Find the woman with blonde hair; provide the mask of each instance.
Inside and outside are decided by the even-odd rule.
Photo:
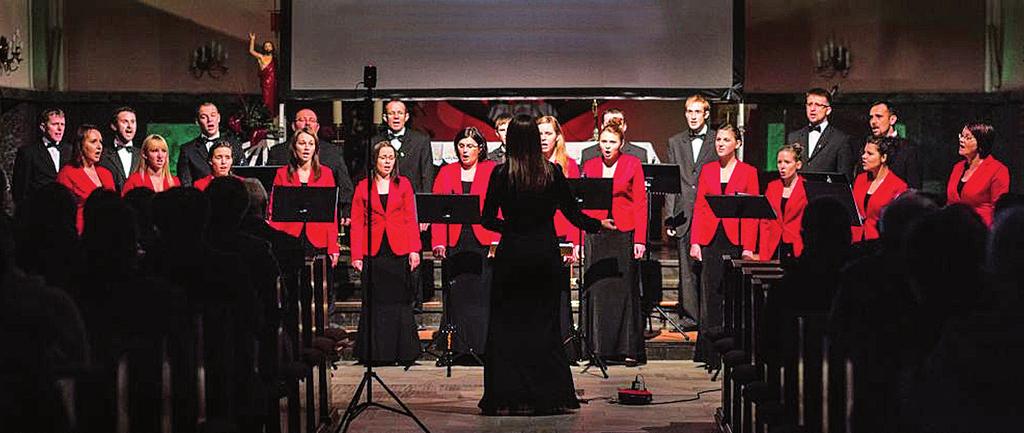
[[[138,164],[126,181],[122,189],[122,195],[127,194],[127,192],[138,187],[144,187],[158,193],[181,185],[180,180],[171,174],[169,168],[169,150],[167,142],[161,135],[151,134],[144,139],[141,149],[141,157]]]

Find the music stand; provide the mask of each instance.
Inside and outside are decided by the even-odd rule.
[[[609,178],[575,178],[568,179],[570,188],[581,209],[596,210],[610,210],[612,206],[613,179]],[[585,254],[581,259],[580,272],[577,284],[577,295],[580,303],[577,313],[576,323],[571,327],[568,338],[563,342],[563,346],[574,342],[582,347],[579,360],[587,359],[588,364],[581,372],[586,372],[591,366],[597,365],[605,379],[609,378],[606,364],[593,350],[589,342],[586,331],[582,325],[583,321],[583,305],[585,281],[586,259]],[[583,244],[583,231],[579,230],[578,246]]]
[[[237,176],[244,178],[251,178],[259,180],[265,190],[269,192],[274,188],[273,183],[277,170],[282,166],[233,166],[230,171]]]
[[[799,175],[806,180],[816,182],[839,183],[844,183],[849,184],[849,180],[846,174],[835,172],[824,172],[804,171],[800,171]]]
[[[647,220],[652,221],[651,208],[652,198],[654,194],[664,195],[681,193],[680,174],[679,164],[642,164],[645,182],[648,205],[647,210]],[[684,341],[690,341],[690,338],[676,321],[671,318],[658,302],[654,302],[654,310],[658,312],[659,318],[668,323],[683,337]],[[641,299],[645,296],[646,291],[641,277],[640,281]],[[677,262],[678,272],[683,273],[681,257]],[[644,258],[649,258],[649,252],[645,251]],[[686,216],[680,215],[671,218],[683,218]]]
[[[738,194],[736,195],[709,195],[705,196],[712,211],[715,216],[720,219],[729,218],[738,218],[739,232],[739,242],[741,249],[743,244],[742,233],[742,229],[743,219],[776,219],[777,217],[769,202],[765,196],[761,195],[754,195]]]
[[[809,202],[814,199],[820,197],[830,197],[840,202],[847,212],[851,226],[862,226],[862,221],[856,205],[852,190],[848,184],[844,181],[838,181],[834,182],[827,179],[824,181],[813,180],[805,176],[801,173],[805,180],[804,185],[807,197]]]
[[[337,203],[337,192],[335,187],[295,187],[277,186],[272,189],[273,199],[271,222],[334,223]],[[322,336],[329,323],[329,292],[328,259],[324,257],[320,258],[320,281],[315,281],[318,256],[314,255],[308,262],[309,279],[311,288],[310,298],[313,306],[308,318],[302,315],[303,329],[301,336],[305,347],[311,347],[314,334]],[[319,364],[320,407],[325,408],[330,406],[329,385],[327,377],[327,361],[325,357]],[[314,401],[311,382],[307,386],[306,399],[311,408]],[[312,411],[308,411],[307,423],[315,422]],[[321,418],[329,419],[326,409],[321,409]],[[327,238],[326,242],[337,242],[337,239]],[[319,283],[319,290],[314,288]],[[301,304],[306,304],[304,299]]]
[[[451,242],[449,226],[453,224],[479,224],[481,219],[480,210],[480,197],[476,195],[432,194],[416,194],[416,206],[418,222],[422,223],[445,224],[445,247],[447,251]],[[445,343],[444,353],[438,359],[438,366],[445,365],[447,377],[451,377],[451,372],[454,361],[453,339],[461,337],[448,309],[451,296],[451,286],[454,276],[448,275],[442,280],[442,292],[443,320],[439,334]],[[476,351],[468,341],[463,340],[467,347],[471,356],[479,363],[483,364]],[[447,265],[450,254],[446,255],[442,262],[442,270]]]

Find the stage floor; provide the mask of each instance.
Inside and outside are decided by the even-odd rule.
[[[581,374],[582,367],[572,367],[577,390],[582,399],[592,399],[574,414],[542,417],[483,417],[476,406],[482,394],[482,367],[454,367],[451,378],[445,377],[445,370],[426,363],[414,367],[407,372],[397,367],[375,369],[386,384],[395,391],[433,433],[491,432],[573,432],[710,433],[715,431],[713,412],[720,404],[720,391],[703,393],[700,400],[649,406],[625,406],[608,403],[607,398],[614,397],[618,387],[627,387],[636,374],[642,374],[654,396],[654,403],[693,398],[698,391],[720,388],[721,382],[710,382],[710,376],[690,361],[651,361],[647,365],[635,368],[613,366],[609,368],[610,379],[603,379],[595,367]],[[372,409],[360,415],[348,431],[359,432],[415,432],[420,431],[411,419],[379,409]],[[347,364],[334,371],[332,382],[332,396],[336,407],[344,411],[362,375],[363,368]],[[390,397],[379,387],[375,387],[373,400],[392,405]]]

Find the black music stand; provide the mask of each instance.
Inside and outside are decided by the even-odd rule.
[[[585,254],[581,260],[579,277],[577,284],[577,294],[580,305],[577,311],[576,323],[570,328],[569,336],[563,343],[563,345],[575,343],[582,349],[578,360],[587,360],[588,364],[581,372],[586,372],[591,366],[597,365],[605,379],[609,378],[606,364],[593,350],[589,342],[588,336],[583,326],[583,305],[585,281],[586,259]],[[579,205],[580,209],[601,210],[610,210],[612,206],[613,179],[609,178],[580,178],[578,179],[568,179],[570,188]],[[579,236],[578,245],[583,245],[583,231],[579,230]]]
[[[652,198],[654,194],[664,195],[681,193],[680,174],[680,167],[675,164],[642,164],[644,175],[648,205],[647,210],[647,220],[652,221],[651,208]],[[690,341],[690,337],[685,333],[682,327],[661,308],[657,300],[654,304],[654,308],[661,320],[666,321],[683,337],[684,341]],[[640,281],[641,299],[645,296],[646,291],[641,277]],[[677,262],[679,276],[683,272],[681,257]],[[683,214],[671,217],[673,219],[686,218]],[[649,252],[645,251],[645,259],[649,258]]]
[[[449,225],[454,224],[479,224],[481,219],[480,210],[480,197],[476,195],[432,194],[416,194],[416,206],[418,222],[423,223],[445,224],[445,249],[450,248],[450,234]],[[446,376],[451,378],[451,370],[454,363],[453,339],[463,337],[459,333],[448,309],[454,275],[445,275],[442,281],[442,302],[444,319],[441,325],[439,336],[445,343],[444,353],[438,357],[437,365],[446,367]],[[476,351],[468,341],[463,340],[469,350],[470,355],[482,366],[483,360],[477,355]],[[451,272],[447,268],[449,255],[447,252],[442,264],[443,273]]]
[[[715,216],[721,219],[728,218],[739,218],[739,243],[742,249],[743,240],[742,235],[743,231],[742,229],[743,219],[776,219],[777,217],[769,202],[765,196],[761,195],[754,195],[738,194],[736,195],[709,195],[705,196],[712,211]]]
[[[274,188],[273,183],[277,170],[282,166],[233,166],[230,171],[237,176],[244,178],[251,178],[259,180],[265,190],[269,192]]]
[[[851,188],[845,181],[834,181],[834,178],[813,176],[807,178],[802,172],[801,175],[805,180],[804,185],[808,201],[808,203],[812,200],[819,197],[830,197],[840,202],[847,212],[851,226],[862,226],[862,221],[859,214]]]
[[[295,187],[277,186],[272,189],[273,197],[271,220],[277,222],[334,223],[337,201],[337,187]],[[302,314],[303,329],[301,337],[305,347],[311,347],[314,334],[322,336],[329,323],[329,292],[331,286],[328,274],[329,268],[327,257],[320,258],[320,280],[316,281],[317,256],[313,256],[308,262],[311,291],[309,298],[314,306],[314,311],[309,311],[309,316]],[[327,359],[319,363],[320,372],[319,376],[321,417],[327,422],[330,418],[326,409],[330,404]],[[315,400],[310,382],[306,391],[307,405],[311,408]],[[313,413],[311,409],[307,413],[307,423],[316,423]],[[326,239],[326,242],[337,242],[337,239]],[[319,285],[319,291],[312,286]],[[304,299],[301,304],[308,305]]]

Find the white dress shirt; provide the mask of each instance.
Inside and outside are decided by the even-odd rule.
[[[691,141],[693,161],[696,164],[698,160],[700,151],[704,142],[709,128],[706,123],[697,134],[705,136],[705,139],[696,138]]]
[[[814,155],[814,151],[819,140],[828,125],[828,121],[827,118],[818,125],[822,131],[815,131],[813,130],[809,131],[808,142],[808,156]]]

